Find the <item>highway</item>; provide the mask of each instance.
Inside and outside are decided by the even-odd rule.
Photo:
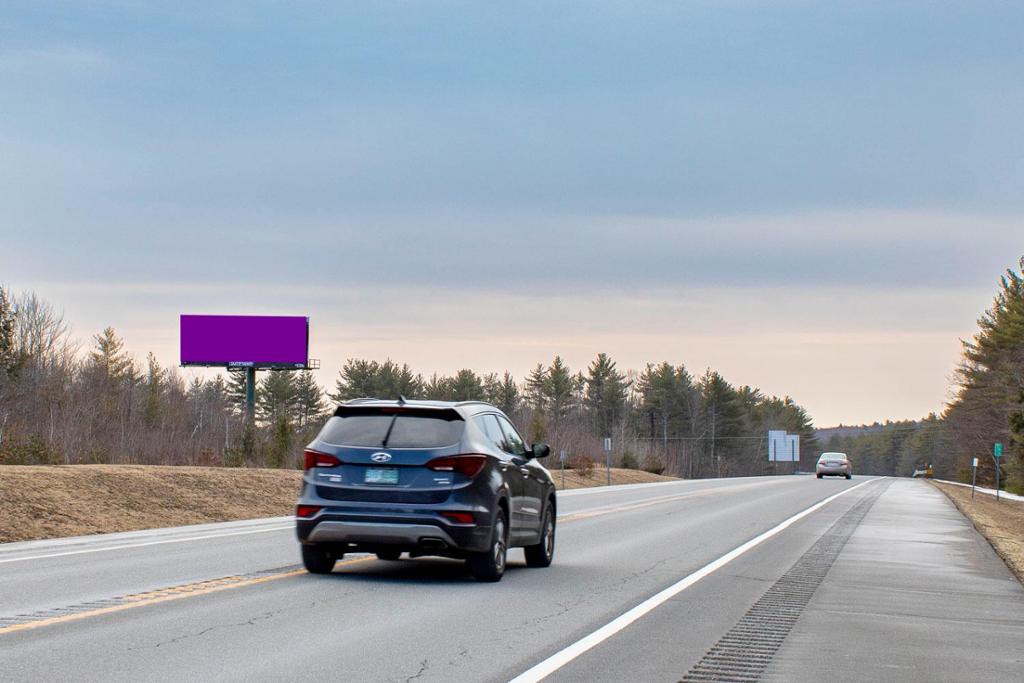
[[[363,556],[346,557],[331,576],[311,576],[298,567],[298,547],[288,518],[0,545],[0,679],[7,681],[202,681],[209,680],[504,681],[853,680],[1014,680],[1024,668],[1024,590],[986,544],[941,494],[924,481],[860,478],[851,480],[780,476],[590,489],[560,494],[556,560],[549,569],[526,569],[519,550],[511,552],[509,570],[500,584],[476,584],[460,563],[436,558],[387,562]]]

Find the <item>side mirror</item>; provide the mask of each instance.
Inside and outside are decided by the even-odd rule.
[[[545,458],[549,456],[550,452],[550,448],[547,444],[543,443],[534,443],[531,450],[533,458]]]

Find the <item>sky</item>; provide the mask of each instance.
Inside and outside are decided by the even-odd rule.
[[[995,292],[999,275],[1024,253],[1024,4],[1005,2],[822,2],[721,0],[704,2],[268,2],[33,2],[0,5],[0,284],[16,291],[32,290],[60,307],[82,341],[110,324],[139,359],[152,350],[165,365],[177,364],[179,313],[293,314],[311,317],[311,356],[321,360],[320,381],[330,387],[347,357],[394,358],[425,374],[469,368],[523,375],[559,353],[577,370],[605,351],[625,370],[666,360],[700,374],[710,366],[736,385],[752,385],[805,405],[818,426],[920,417],[944,407],[961,347]]]

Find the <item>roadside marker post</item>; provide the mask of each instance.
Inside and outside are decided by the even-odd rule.
[[[978,458],[972,458],[972,501],[975,495],[976,479],[976,474],[978,463]]]
[[[606,463],[607,485],[611,486],[610,467],[610,458],[612,447],[612,439],[609,437],[604,437],[604,447],[606,458]]]
[[[561,479],[561,487],[563,491],[565,488],[565,469],[567,454],[565,449],[561,449],[560,452]]]
[[[993,449],[993,457],[995,464],[995,471],[996,483],[995,487],[996,491],[996,499],[998,503],[1000,499],[1000,460],[1003,454],[1003,444],[1000,442],[995,442]]]

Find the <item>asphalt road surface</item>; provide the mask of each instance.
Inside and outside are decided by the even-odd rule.
[[[685,482],[561,493],[555,563],[548,569],[526,569],[520,550],[512,551],[506,576],[500,584],[476,584],[460,563],[436,558],[387,562],[363,556],[347,557],[329,577],[302,572],[289,518],[48,541],[0,545],[0,679],[5,681],[180,680],[534,681],[823,680],[1018,680],[1024,664],[1024,589],[959,513],[925,481],[858,478],[849,480],[786,476]]]

